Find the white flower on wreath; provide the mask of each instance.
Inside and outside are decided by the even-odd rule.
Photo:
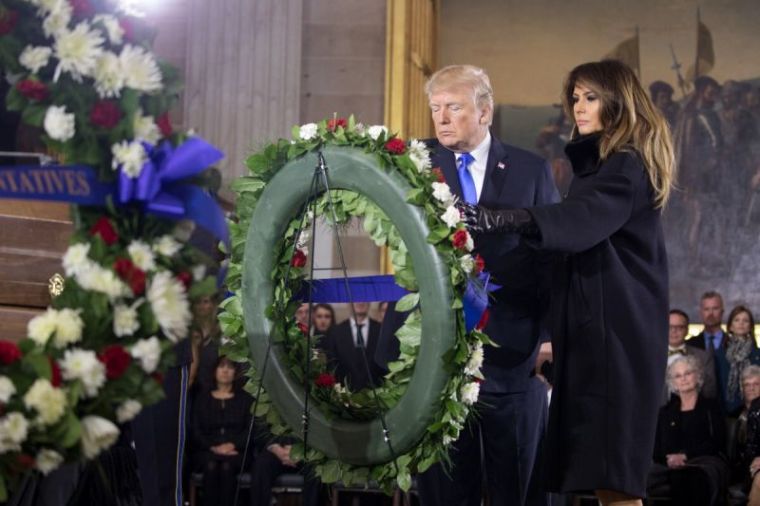
[[[130,178],[137,178],[140,174],[147,157],[144,148],[140,142],[134,141],[128,141],[126,140],[112,145],[111,151],[113,156],[112,167],[115,170],[119,168]]]
[[[154,251],[165,257],[171,258],[182,249],[182,244],[170,235],[164,235],[154,242],[153,247],[153,251]]]
[[[410,158],[419,172],[423,172],[430,169],[432,165],[427,147],[423,142],[416,139],[413,139],[410,143],[408,149],[408,154]]]
[[[467,363],[464,369],[465,374],[479,377],[481,373],[480,370],[482,366],[484,358],[483,343],[479,341],[473,345],[470,345],[470,355]]]
[[[163,332],[170,341],[175,342],[186,337],[192,316],[184,285],[168,271],[162,271],[153,276],[147,290],[147,298]]]
[[[113,328],[114,334],[118,337],[133,336],[140,326],[137,310],[144,300],[141,298],[130,306],[123,304],[118,304],[114,306],[113,317]]]
[[[50,57],[52,53],[52,49],[48,47],[38,46],[37,47],[29,45],[22,52],[19,57],[19,63],[30,71],[35,74],[42,68],[48,64]]]
[[[64,4],[69,3],[65,0],[26,0],[31,4],[38,7],[37,17],[44,17],[45,15],[58,9]]]
[[[119,57],[123,73],[124,73],[126,86],[139,91],[147,92],[151,92],[160,90],[162,86],[162,76],[159,68],[153,55],[145,51],[142,47],[130,45],[125,45],[120,53]]]
[[[449,206],[453,204],[454,200],[454,196],[451,192],[448,184],[444,182],[432,182],[433,196],[445,206]]]
[[[49,137],[55,140],[65,142],[74,137],[75,133],[75,114],[66,112],[66,106],[55,106],[53,105],[48,107],[44,119],[43,124],[45,131]]]
[[[119,97],[121,90],[125,85],[126,79],[119,57],[115,54],[105,50],[98,59],[93,75],[95,82],[95,88],[100,98],[104,98]]]
[[[473,257],[469,254],[464,254],[460,259],[460,265],[463,271],[468,274],[468,275],[472,273],[475,267],[475,262]]]
[[[27,336],[37,344],[40,346],[45,346],[54,332],[56,332],[57,326],[57,310],[52,308],[48,308],[45,313],[36,316],[27,323]]]
[[[118,406],[116,410],[117,421],[120,423],[124,423],[132,420],[139,414],[142,409],[142,404],[134,399],[127,399]]]
[[[21,443],[26,440],[28,433],[29,423],[21,413],[17,412],[12,412],[0,418],[0,454],[10,451],[19,451]]]
[[[110,421],[104,418],[97,416],[92,415],[84,417],[81,421],[82,428],[81,439],[81,446],[83,454],[90,459],[94,458],[102,451],[110,447],[117,441],[119,434],[119,429]]]
[[[56,423],[65,412],[66,404],[66,395],[64,389],[54,388],[48,379],[38,378],[26,393],[23,398],[24,405],[29,409],[33,409],[37,411],[38,415],[36,422],[42,425],[50,425]]]
[[[462,401],[465,405],[472,405],[476,403],[478,399],[480,390],[480,382],[473,381],[465,384],[461,387],[460,392],[461,397]]]
[[[133,122],[134,134],[136,140],[142,140],[155,145],[162,136],[153,116],[143,116],[142,112],[139,108],[135,113]]]
[[[100,24],[104,29],[110,43],[116,45],[120,45],[123,39],[124,31],[115,16],[108,14],[98,14],[93,17],[93,24]]]
[[[45,18],[42,25],[45,36],[49,38],[58,36],[61,33],[66,30],[71,20],[73,9],[70,3],[65,0],[56,1],[56,6],[52,8]]]
[[[155,270],[156,268],[155,258],[151,247],[145,242],[138,240],[132,240],[128,246],[127,250],[133,263],[142,270],[146,272]]]
[[[381,125],[372,125],[367,130],[367,135],[372,139],[376,141],[382,136],[387,136],[389,130],[385,126]]]
[[[148,374],[154,373],[159,363],[161,356],[161,348],[159,340],[156,336],[152,336],[149,338],[140,340],[135,343],[130,350],[130,354],[139,362],[143,370]]]
[[[76,280],[83,289],[94,291],[107,295],[111,301],[120,297],[132,295],[131,290],[121,279],[120,280],[112,270],[104,268],[95,262],[91,262],[88,267],[77,275]]]
[[[356,134],[357,135],[362,137],[366,135],[366,126],[362,123],[360,122],[355,124],[354,130]]]
[[[71,381],[76,380],[80,380],[84,388],[85,397],[95,397],[100,389],[106,383],[106,372],[104,364],[99,361],[94,351],[75,348],[65,351],[63,359],[60,362],[61,370],[63,379]]]
[[[301,125],[299,129],[299,135],[300,139],[305,140],[310,140],[316,137],[318,133],[318,127],[316,123],[306,123],[308,124]]]
[[[197,282],[202,280],[205,278],[207,269],[206,265],[201,263],[196,265],[192,267],[191,272],[192,272],[193,280]]]
[[[466,251],[471,252],[474,248],[474,241],[471,234],[467,230],[467,237],[466,241],[465,246]]]
[[[35,466],[43,475],[47,475],[51,472],[59,467],[63,462],[63,455],[53,450],[44,448],[39,450],[35,458]]]
[[[82,82],[82,77],[91,76],[102,52],[102,46],[104,40],[100,32],[91,28],[89,22],[83,20],[72,30],[63,29],[56,36],[54,47],[55,56],[59,61],[53,79],[56,83],[62,72],[68,72],[75,81]]]
[[[57,312],[56,332],[53,338],[54,345],[58,348],[64,348],[69,344],[77,342],[81,340],[84,323],[79,314],[81,310],[77,309],[64,308]]]
[[[461,216],[459,210],[453,205],[449,205],[443,215],[441,215],[441,219],[447,224],[449,228],[455,228],[461,220]]]
[[[91,267],[92,261],[89,259],[90,243],[76,243],[69,246],[63,257],[62,263],[66,276],[74,276]]]
[[[16,393],[16,389],[14,384],[11,379],[5,376],[0,376],[0,403],[7,404],[12,396]]]

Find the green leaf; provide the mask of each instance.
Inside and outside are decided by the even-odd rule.
[[[29,101],[19,92],[15,86],[12,86],[6,96],[6,109],[9,111],[21,111]]]
[[[31,104],[23,109],[22,114],[22,121],[32,126],[41,127],[47,110],[46,106],[39,104]]]
[[[420,205],[424,204],[427,199],[426,192],[425,188],[412,188],[406,195],[406,201],[416,205]]]
[[[403,312],[408,311],[412,309],[418,305],[420,296],[418,292],[416,293],[410,293],[404,296],[397,302],[396,306],[396,310]]]
[[[216,280],[213,276],[209,276],[198,282],[192,284],[189,292],[189,296],[192,300],[203,296],[215,294],[216,290]]]
[[[448,228],[444,227],[437,227],[433,228],[428,236],[427,241],[432,244],[436,244],[447,238],[449,236],[449,232]]]
[[[339,463],[335,460],[331,460],[321,466],[317,466],[322,483],[334,483],[338,481],[340,477],[340,470]]]
[[[3,474],[0,474],[0,503],[5,503],[8,499],[8,492],[7,488]]]
[[[411,476],[408,469],[400,469],[396,480],[399,487],[405,492],[409,490],[411,486]]]

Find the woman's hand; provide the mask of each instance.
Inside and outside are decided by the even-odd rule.
[[[287,445],[271,444],[267,449],[277,457],[283,465],[290,467],[296,467],[296,462],[292,461],[290,458],[291,445]]]
[[[234,444],[230,442],[222,443],[218,445],[210,447],[210,450],[214,453],[218,455],[231,456],[237,455],[238,453],[236,449]]]
[[[471,231],[477,233],[491,233],[496,232],[517,233],[530,236],[538,234],[538,230],[532,217],[525,209],[515,209],[491,210],[480,206],[476,206],[460,201],[455,205],[459,211],[466,226]]]
[[[681,452],[677,454],[670,454],[666,455],[666,463],[669,468],[677,468],[682,467],[686,464],[687,456]]]
[[[753,476],[759,471],[760,471],[760,457],[755,457],[757,458],[754,458],[749,467],[750,475]]]

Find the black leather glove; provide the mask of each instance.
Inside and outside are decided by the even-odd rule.
[[[523,209],[515,209],[493,210],[478,206],[474,206],[460,201],[457,205],[462,215],[462,218],[469,230],[478,233],[492,233],[496,232],[517,233],[527,237],[539,237],[539,231],[530,213]]]

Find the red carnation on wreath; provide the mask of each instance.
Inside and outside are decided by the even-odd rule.
[[[475,272],[476,274],[480,274],[485,268],[485,262],[481,255],[480,254],[476,254],[474,259],[475,263]]]
[[[469,233],[464,229],[459,229],[454,232],[452,239],[452,243],[455,248],[459,250],[463,250],[466,249],[467,244],[469,237]]]
[[[305,267],[307,258],[304,252],[300,249],[296,249],[291,260],[291,266],[298,268]]]
[[[56,361],[52,357],[48,356],[48,359],[51,370],[51,378],[50,382],[53,387],[60,387],[62,383],[62,376],[60,367]]]
[[[16,26],[19,14],[17,11],[2,9],[0,12],[0,36],[3,36],[11,32]]]
[[[327,129],[330,131],[335,131],[338,127],[347,128],[347,120],[344,118],[332,118],[327,121]]]
[[[108,100],[100,100],[93,106],[90,112],[90,121],[93,125],[107,129],[111,129],[117,125],[121,119],[122,115],[122,112],[119,107],[114,101]]]
[[[165,112],[156,119],[156,123],[163,137],[166,138],[170,136],[173,132],[168,112]]]
[[[336,379],[334,375],[329,373],[321,373],[315,378],[314,383],[318,388],[332,388],[337,383]]]
[[[400,155],[406,153],[406,143],[401,139],[397,138],[393,138],[385,143],[385,149],[389,152],[393,154]]]
[[[129,284],[134,295],[139,295],[144,294],[146,282],[146,276],[145,272],[135,266],[131,260],[124,258],[118,258],[113,265],[113,269],[121,279]]]
[[[0,364],[5,365],[9,365],[21,359],[22,355],[20,350],[17,344],[13,342],[5,340],[0,340]]]
[[[104,365],[106,369],[106,375],[107,379],[112,380],[120,378],[126,371],[131,363],[132,359],[131,355],[120,345],[109,345],[102,350],[98,356],[98,358]]]
[[[110,220],[106,217],[102,215],[91,228],[90,231],[91,235],[95,236],[99,235],[106,245],[110,246],[116,243],[119,238],[118,234]]]
[[[309,334],[309,330],[307,325],[301,322],[298,322],[297,325],[298,328],[304,335],[308,335]]]
[[[191,285],[193,280],[192,276],[189,272],[185,271],[184,271],[177,273],[176,277],[183,285],[186,291],[188,291]]]
[[[437,180],[437,182],[442,183],[446,183],[445,178],[442,171],[440,167],[436,167],[431,170],[431,171],[435,176]]]
[[[159,385],[163,385],[164,379],[164,375],[160,372],[156,371],[150,375],[152,379],[158,383]]]
[[[20,81],[16,84],[16,88],[19,92],[22,95],[30,100],[39,101],[45,100],[48,96],[49,92],[48,87],[43,83],[34,79],[27,79]]]

